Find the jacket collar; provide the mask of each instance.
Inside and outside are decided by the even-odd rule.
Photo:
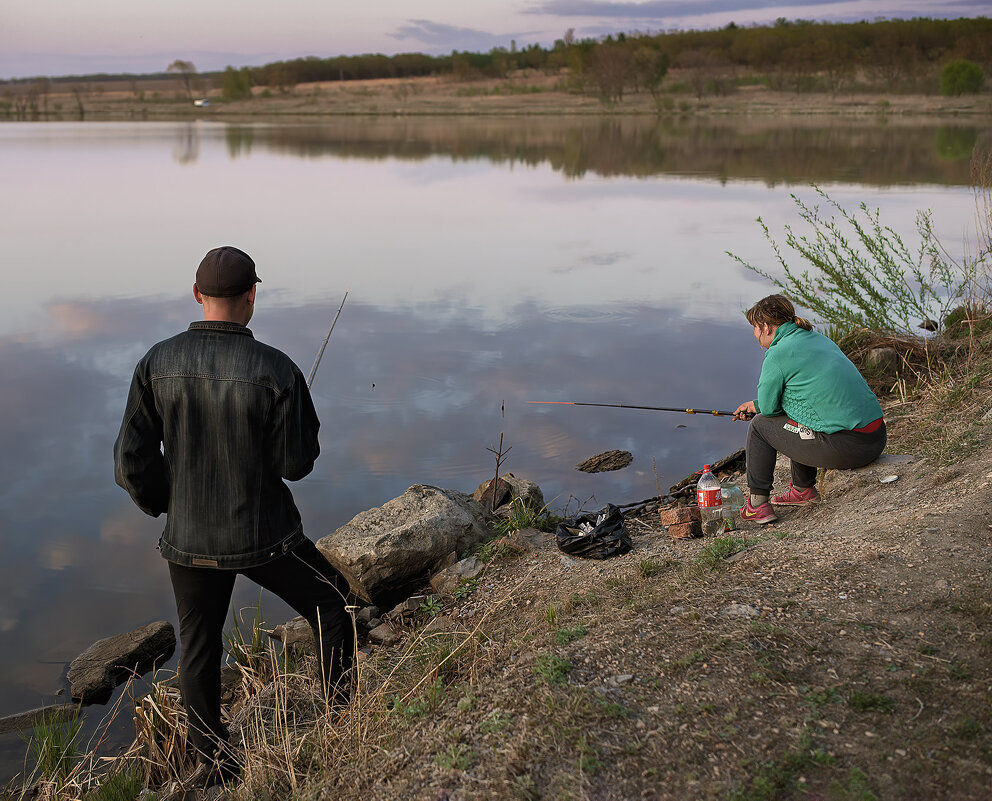
[[[237,323],[225,321],[195,321],[190,324],[188,330],[192,331],[197,330],[216,331],[228,333],[246,335],[253,338],[251,330],[245,326]]]
[[[783,338],[794,332],[798,327],[793,321],[787,321],[779,325],[774,336],[773,340],[769,346],[769,349],[779,342]]]

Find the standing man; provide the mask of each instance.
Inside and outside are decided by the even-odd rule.
[[[318,453],[318,420],[305,379],[297,366],[283,353],[256,340],[247,325],[253,314],[258,279],[253,259],[235,247],[220,247],[207,252],[197,271],[192,295],[203,307],[203,321],[190,324],[188,330],[153,346],[135,368],[122,426],[114,448],[116,480],[141,510],[152,516],[168,515],[158,547],[168,562],[180,624],[179,682],[199,763],[194,780],[202,787],[233,779],[239,768],[225,747],[229,736],[220,716],[220,668],[223,651],[222,631],[238,572],[277,595],[308,620],[313,630],[323,687],[331,703],[348,699],[343,673],[353,665],[354,631],[344,605],[349,586],[304,534],[300,515],[285,480],[299,480],[310,473]]]

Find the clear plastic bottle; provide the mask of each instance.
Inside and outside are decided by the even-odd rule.
[[[737,528],[737,523],[739,511],[744,503],[744,496],[742,490],[735,484],[731,482],[722,482],[721,487],[722,504],[725,529],[729,531]]]
[[[711,471],[711,465],[703,465],[702,475],[696,485],[697,503],[700,512],[703,534],[717,534],[724,530],[721,487],[720,483]]]

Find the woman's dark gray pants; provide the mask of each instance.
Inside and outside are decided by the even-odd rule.
[[[352,666],[354,655],[354,631],[351,619],[345,608],[349,587],[343,576],[331,566],[310,540],[306,539],[290,552],[260,566],[236,570],[181,566],[170,562],[169,567],[179,616],[181,651],[179,666],[180,688],[189,719],[190,737],[201,761],[213,761],[228,740],[228,732],[220,717],[220,673],[223,650],[222,636],[236,576],[239,572],[280,598],[309,621],[317,644],[318,664],[329,698],[341,674]]]
[[[884,423],[873,433],[842,431],[831,434],[811,431],[784,416],[768,417],[757,415],[750,421],[746,444],[746,474],[748,486],[752,494],[771,495],[777,452],[790,458],[792,485],[804,489],[816,485],[817,468],[838,469],[852,469],[868,465],[880,456],[886,444],[886,431]]]

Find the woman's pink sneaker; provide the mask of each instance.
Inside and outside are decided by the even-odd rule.
[[[748,497],[740,511],[741,520],[763,524],[772,522],[778,519],[769,502],[764,503],[755,508],[751,506],[750,499]]]
[[[770,503],[774,505],[799,506],[819,501],[820,497],[815,485],[801,491],[797,489],[790,483],[789,490],[770,499]]]

